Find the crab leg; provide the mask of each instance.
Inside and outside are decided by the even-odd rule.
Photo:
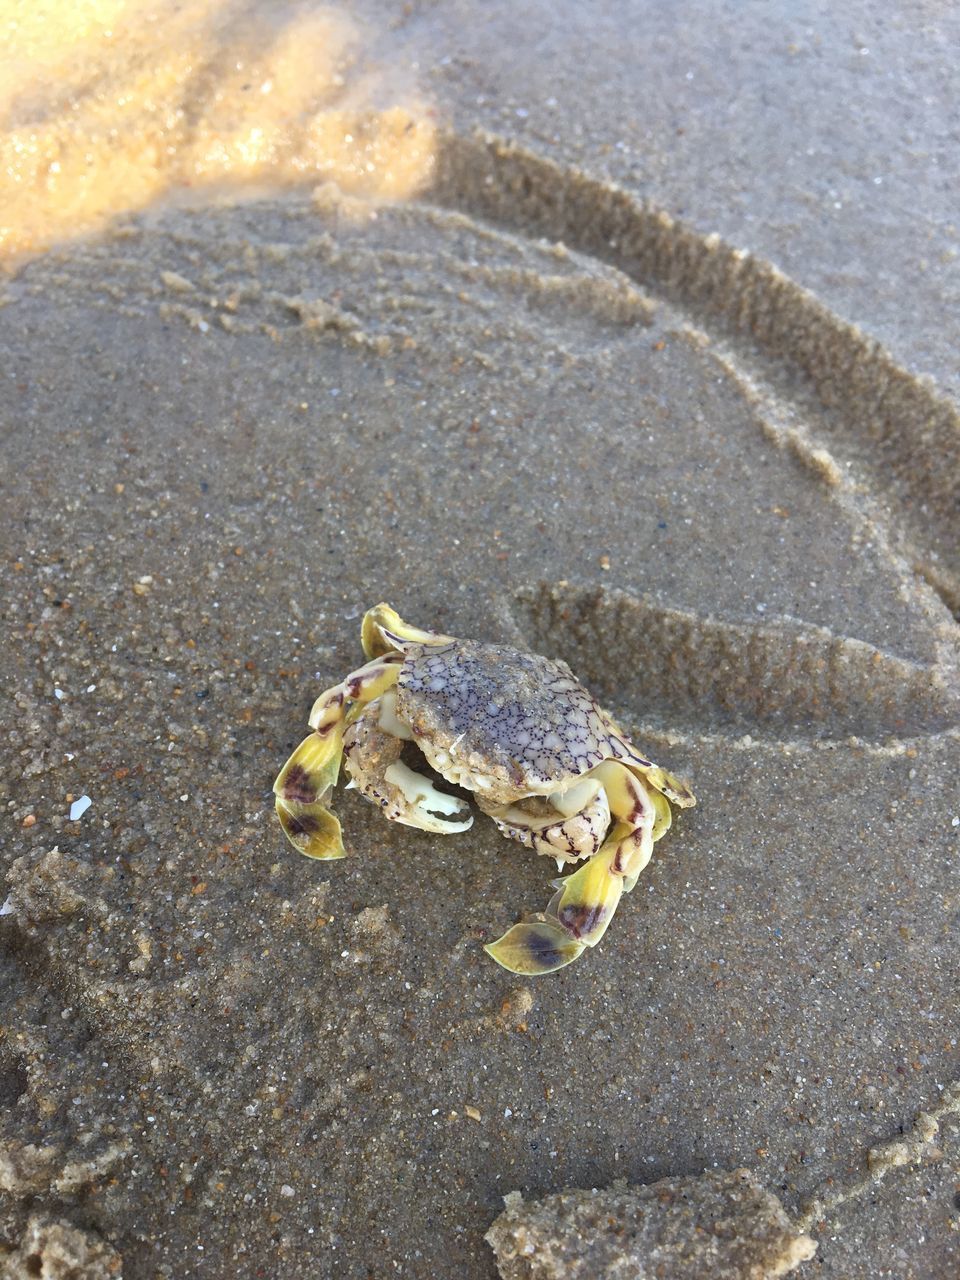
[[[392,654],[374,659],[351,673],[339,684],[321,693],[314,703],[308,721],[311,728],[322,736],[344,719],[346,703],[366,704],[373,701],[396,684],[399,674],[398,655]]]
[[[314,704],[309,720],[313,733],[301,742],[285,764],[274,784],[277,814],[287,839],[303,855],[318,859],[337,859],[345,856],[339,820],[326,807],[326,802],[338,778],[343,748],[343,730],[363,705],[376,699],[396,683],[400,667],[395,659],[389,657],[372,661],[347,676],[345,680],[321,694]]]
[[[415,644],[438,645],[451,643],[452,637],[415,628],[403,620],[395,610],[385,603],[380,603],[366,612],[362,621],[361,640],[364,653],[368,658],[375,658],[395,650],[402,650],[405,645]]]
[[[629,743],[618,737],[614,739],[614,745],[619,748],[618,754],[623,763],[650,786],[666,797],[680,808],[688,808],[696,805],[696,798],[686,784],[653,762],[640,755]]]
[[[600,780],[589,774],[564,791],[548,796],[549,803],[540,809],[531,810],[523,800],[509,804],[493,805],[478,797],[478,806],[492,818],[503,835],[547,855],[554,856],[560,871],[566,863],[579,861],[598,852],[610,825],[611,815],[607,796]]]
[[[596,767],[591,776],[600,778],[616,821],[601,849],[574,874],[554,883],[559,888],[542,919],[516,924],[495,942],[484,947],[494,960],[511,972],[530,976],[552,972],[575,960],[585,948],[595,946],[606,930],[624,892],[631,889],[651,856],[657,827],[661,836],[666,829],[660,805],[653,801],[639,775],[619,761],[609,760]]]

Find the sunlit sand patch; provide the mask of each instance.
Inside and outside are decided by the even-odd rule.
[[[0,255],[9,259],[100,228],[117,215],[165,198],[209,199],[226,191],[331,182],[347,195],[376,200],[408,198],[430,177],[435,131],[423,103],[360,65],[363,35],[353,20],[333,9],[301,4],[273,5],[260,12],[231,0],[191,0],[179,8],[136,0],[52,0],[40,7],[27,0],[0,0]]]

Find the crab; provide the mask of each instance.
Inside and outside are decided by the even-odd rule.
[[[391,821],[442,834],[465,832],[473,823],[466,798],[439,788],[413,766],[421,757],[446,782],[469,792],[503,835],[556,860],[558,869],[582,861],[575,873],[551,883],[555,892],[545,911],[514,925],[484,950],[505,969],[521,975],[544,975],[567,965],[601,940],[624,893],[631,892],[659,840],[671,826],[671,802],[682,809],[696,804],[690,788],[637,751],[615,721],[577,681],[567,664],[505,646],[459,639],[410,626],[389,606],[381,603],[364,614],[360,639],[367,661],[317,698],[308,721],[312,732],[294,751],[274,783],[277,814],[288,840],[301,854],[321,860],[345,857],[340,823],[327,805],[344,759],[350,782]]]

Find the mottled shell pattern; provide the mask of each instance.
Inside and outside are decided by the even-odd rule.
[[[605,759],[628,754],[613,724],[564,663],[497,645],[458,639],[440,647],[414,646],[406,650],[397,685],[396,713],[410,728],[430,765],[450,781],[499,803],[561,790]]]

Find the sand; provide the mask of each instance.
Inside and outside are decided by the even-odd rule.
[[[625,1280],[683,1280],[690,1275],[706,1275],[718,1280],[770,1280],[790,1273],[814,1255],[816,1246],[809,1236],[798,1233],[776,1198],[756,1184],[745,1169],[731,1172],[706,1172],[696,1177],[663,1180],[637,1189],[618,1181],[610,1190],[561,1193],[527,1205],[518,1191],[506,1197],[506,1208],[487,1233],[503,1280],[590,1280],[599,1275]]]
[[[958,1077],[958,591],[955,229],[944,175],[957,161],[948,82],[955,18],[921,6],[885,24],[851,3],[821,14],[681,6],[491,6],[482,25],[466,6],[323,10],[355,97],[289,80],[297,107],[277,122],[285,156],[306,157],[304,123],[332,110],[365,122],[375,170],[409,159],[409,190],[359,183],[342,115],[300,185],[265,151],[247,173],[192,190],[192,134],[147,172],[109,129],[97,165],[134,171],[93,204],[13,200],[0,334],[5,831],[0,926],[0,1247],[10,1274],[82,1265],[91,1276],[496,1276],[486,1232],[514,1190],[525,1200],[746,1167],[818,1249],[798,1275],[942,1277],[958,1269]],[[275,823],[270,788],[318,692],[358,663],[361,613],[384,598],[416,624],[563,657],[658,761],[692,782],[700,804],[681,815],[598,947],[554,977],[530,983],[497,969],[481,946],[547,898],[554,867],[500,838],[484,816],[457,838],[388,825],[352,791],[335,797],[351,857],[327,866],[296,858]],[[109,92],[72,100],[112,103],[143,50],[130,38],[109,68]],[[210,131],[254,123],[225,75]],[[221,55],[219,37],[177,25],[169,46]],[[55,102],[30,115],[69,149]],[[286,34],[320,17],[299,9]],[[379,113],[409,113],[394,132]]]

